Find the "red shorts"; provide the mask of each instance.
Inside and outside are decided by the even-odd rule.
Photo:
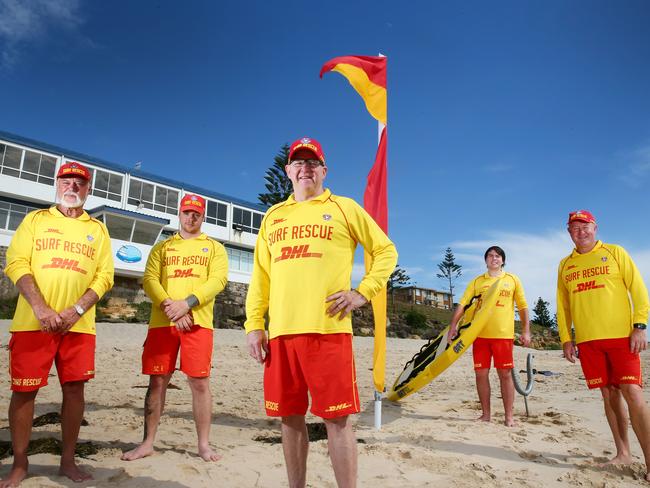
[[[60,384],[76,381],[86,381],[94,377],[95,369],[94,361],[96,337],[92,334],[70,332],[66,334],[53,334],[40,331],[13,332],[9,344],[10,362],[11,390],[24,392],[37,390],[48,384],[48,376],[53,363],[55,362]]]
[[[149,375],[164,375],[174,373],[179,349],[181,353],[180,370],[191,377],[206,377],[210,376],[213,345],[213,330],[194,324],[190,332],[179,332],[175,326],[150,328],[143,346],[142,363],[142,373]]]
[[[269,341],[269,353],[265,362],[264,386],[265,408],[268,416],[305,415],[309,403],[308,394],[311,398],[311,413],[322,418],[334,418],[360,412],[351,335],[346,333],[330,334],[311,334],[282,335]]]
[[[599,388],[610,385],[617,386],[621,384],[637,384],[642,386],[642,379],[640,358],[639,354],[630,352],[630,342],[629,337],[595,340],[585,342],[578,344],[579,357],[581,365],[589,389]]]
[[[513,339],[483,338],[477,338],[473,344],[473,351],[474,369],[489,369],[491,364],[491,359],[494,358],[494,367],[497,369],[513,369]]]

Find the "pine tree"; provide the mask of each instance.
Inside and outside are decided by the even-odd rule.
[[[390,292],[391,296],[392,309],[395,310],[394,299],[394,295],[395,289],[398,289],[408,285],[411,279],[404,269],[399,266],[399,263],[395,268],[395,269],[390,276],[387,285],[387,290]]]
[[[451,248],[449,246],[445,252],[444,260],[436,266],[441,272],[436,274],[437,277],[448,281],[448,287],[451,297],[452,304],[454,295],[453,291],[455,287],[453,282],[462,275],[462,266],[455,263],[455,258]]]
[[[271,206],[277,203],[284,201],[290,196],[293,191],[292,184],[285,171],[285,167],[288,163],[289,149],[289,144],[284,144],[277,156],[275,156],[273,165],[268,169],[264,178],[266,181],[265,185],[267,192],[258,194],[259,201],[264,205]]]
[[[539,296],[533,309],[534,316],[532,321],[544,327],[550,328],[554,328],[555,324],[554,320],[551,316],[549,309],[549,302],[545,301]]]

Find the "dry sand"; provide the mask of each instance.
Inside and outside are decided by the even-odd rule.
[[[619,487],[649,486],[641,480],[644,470],[637,441],[633,440],[634,465],[627,467],[598,467],[612,454],[613,444],[603,413],[599,392],[586,390],[579,366],[567,363],[557,351],[533,351],[515,347],[515,359],[518,369],[523,369],[527,352],[535,352],[535,368],[561,373],[552,377],[536,375],[534,390],[529,399],[531,417],[526,418],[523,397],[516,396],[516,428],[505,428],[496,374],[492,372],[493,423],[476,422],[479,412],[470,357],[467,353],[440,378],[399,405],[384,402],[382,430],[373,429],[373,390],[371,379],[372,338],[355,338],[355,345],[362,410],[354,419],[359,440],[359,486],[385,487],[453,486],[457,488],[481,486],[553,487],[558,486]],[[161,422],[154,456],[127,463],[119,459],[122,451],[133,447],[141,440],[144,388],[148,379],[139,373],[141,347],[147,326],[136,324],[98,324],[97,377],[86,386],[86,418],[89,424],[81,428],[80,441],[91,441],[101,448],[97,454],[79,461],[96,479],[79,485],[57,475],[58,457],[46,453],[30,456],[31,474],[22,487],[91,487],[274,487],[287,486],[281,444],[267,444],[254,439],[279,435],[279,421],[266,418],[263,410],[262,369],[247,355],[243,330],[216,330],[212,381],[214,415],[211,440],[224,459],[217,463],[206,463],[196,456],[196,437],[192,418],[190,391],[182,374],[177,373],[171,381],[181,388],[168,390],[166,411]],[[308,487],[336,487],[327,452],[326,441],[311,442],[308,463]],[[387,357],[387,379],[391,383],[406,362],[425,341],[389,338]],[[61,398],[57,377],[51,376],[49,385],[41,390],[37,399],[36,415],[58,410]],[[10,440],[6,412],[10,394],[7,379],[0,390],[0,440]],[[33,437],[59,437],[58,424],[35,428]],[[0,342],[8,344],[8,321],[0,321]],[[0,350],[0,370],[7,371],[7,350]],[[8,475],[11,458],[2,460],[0,477]],[[650,356],[643,353],[646,373]]]

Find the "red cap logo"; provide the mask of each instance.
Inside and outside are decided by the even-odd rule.
[[[586,210],[577,210],[577,211],[569,213],[568,223],[572,222],[577,221],[588,223],[592,223],[596,224],[596,220],[592,213]]]
[[[90,181],[91,177],[91,173],[86,167],[81,164],[77,162],[69,162],[61,165],[57,174],[57,178],[66,177],[79,177],[84,179]]]
[[[290,147],[289,156],[289,161],[291,161],[295,152],[301,149],[306,149],[313,153],[316,158],[325,164],[325,157],[321,146],[319,142],[314,139],[304,137],[300,139],[293,142]]]
[[[204,198],[200,196],[192,194],[186,194],[181,201],[180,211],[184,211],[191,210],[201,214],[205,212],[206,203]]]

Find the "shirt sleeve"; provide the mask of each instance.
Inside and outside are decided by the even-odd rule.
[[[372,262],[357,289],[369,302],[386,284],[397,263],[398,254],[394,245],[380,227],[368,213],[354,201],[350,200],[353,211],[349,212],[351,229],[356,239],[364,248],[365,252],[372,256]]]
[[[561,343],[563,344],[572,340],[571,328],[572,324],[572,320],[570,306],[570,299],[569,292],[562,278],[562,272],[567,259],[566,257],[561,262],[558,268],[557,285],[557,294],[556,298],[557,304],[557,325]]]
[[[626,287],[630,295],[633,306],[633,312],[632,319],[633,323],[638,323],[647,324],[648,319],[649,305],[648,291],[646,287],[642,276],[635,264],[625,249],[619,246],[613,246],[613,250],[616,254],[616,258],[619,264],[620,272]]]
[[[101,227],[103,237],[100,246],[98,254],[98,260],[95,275],[89,286],[100,298],[106,294],[112,287],[114,283],[114,265],[113,261],[110,237],[107,229],[103,224],[98,223]]]
[[[474,278],[467,286],[458,304],[464,307],[468,305],[474,296],[475,287],[475,283],[478,278]]]
[[[164,244],[168,241],[164,241],[154,246],[151,251],[147,260],[143,280],[143,287],[146,294],[152,301],[154,307],[160,307],[161,302],[170,297],[161,284],[161,275]]]
[[[4,272],[9,279],[15,284],[22,276],[33,273],[31,266],[31,258],[34,240],[34,218],[37,212],[32,212],[26,216],[18,227],[11,241],[6,253],[6,266]]]
[[[209,265],[207,280],[199,286],[193,290],[193,294],[198,298],[200,305],[214,299],[216,295],[224,289],[228,280],[228,261],[227,254],[224,247],[219,242],[212,241],[214,252]]]
[[[519,278],[513,275],[515,283],[514,300],[519,311],[529,308],[525,297],[525,293],[524,288]]]
[[[246,299],[246,314],[247,318],[244,326],[247,333],[256,330],[264,330],[265,326],[265,316],[269,308],[270,292],[270,275],[271,257],[268,245],[266,231],[266,221],[269,214],[268,211],[261,224],[260,230],[257,237],[254,253],[253,272]]]

